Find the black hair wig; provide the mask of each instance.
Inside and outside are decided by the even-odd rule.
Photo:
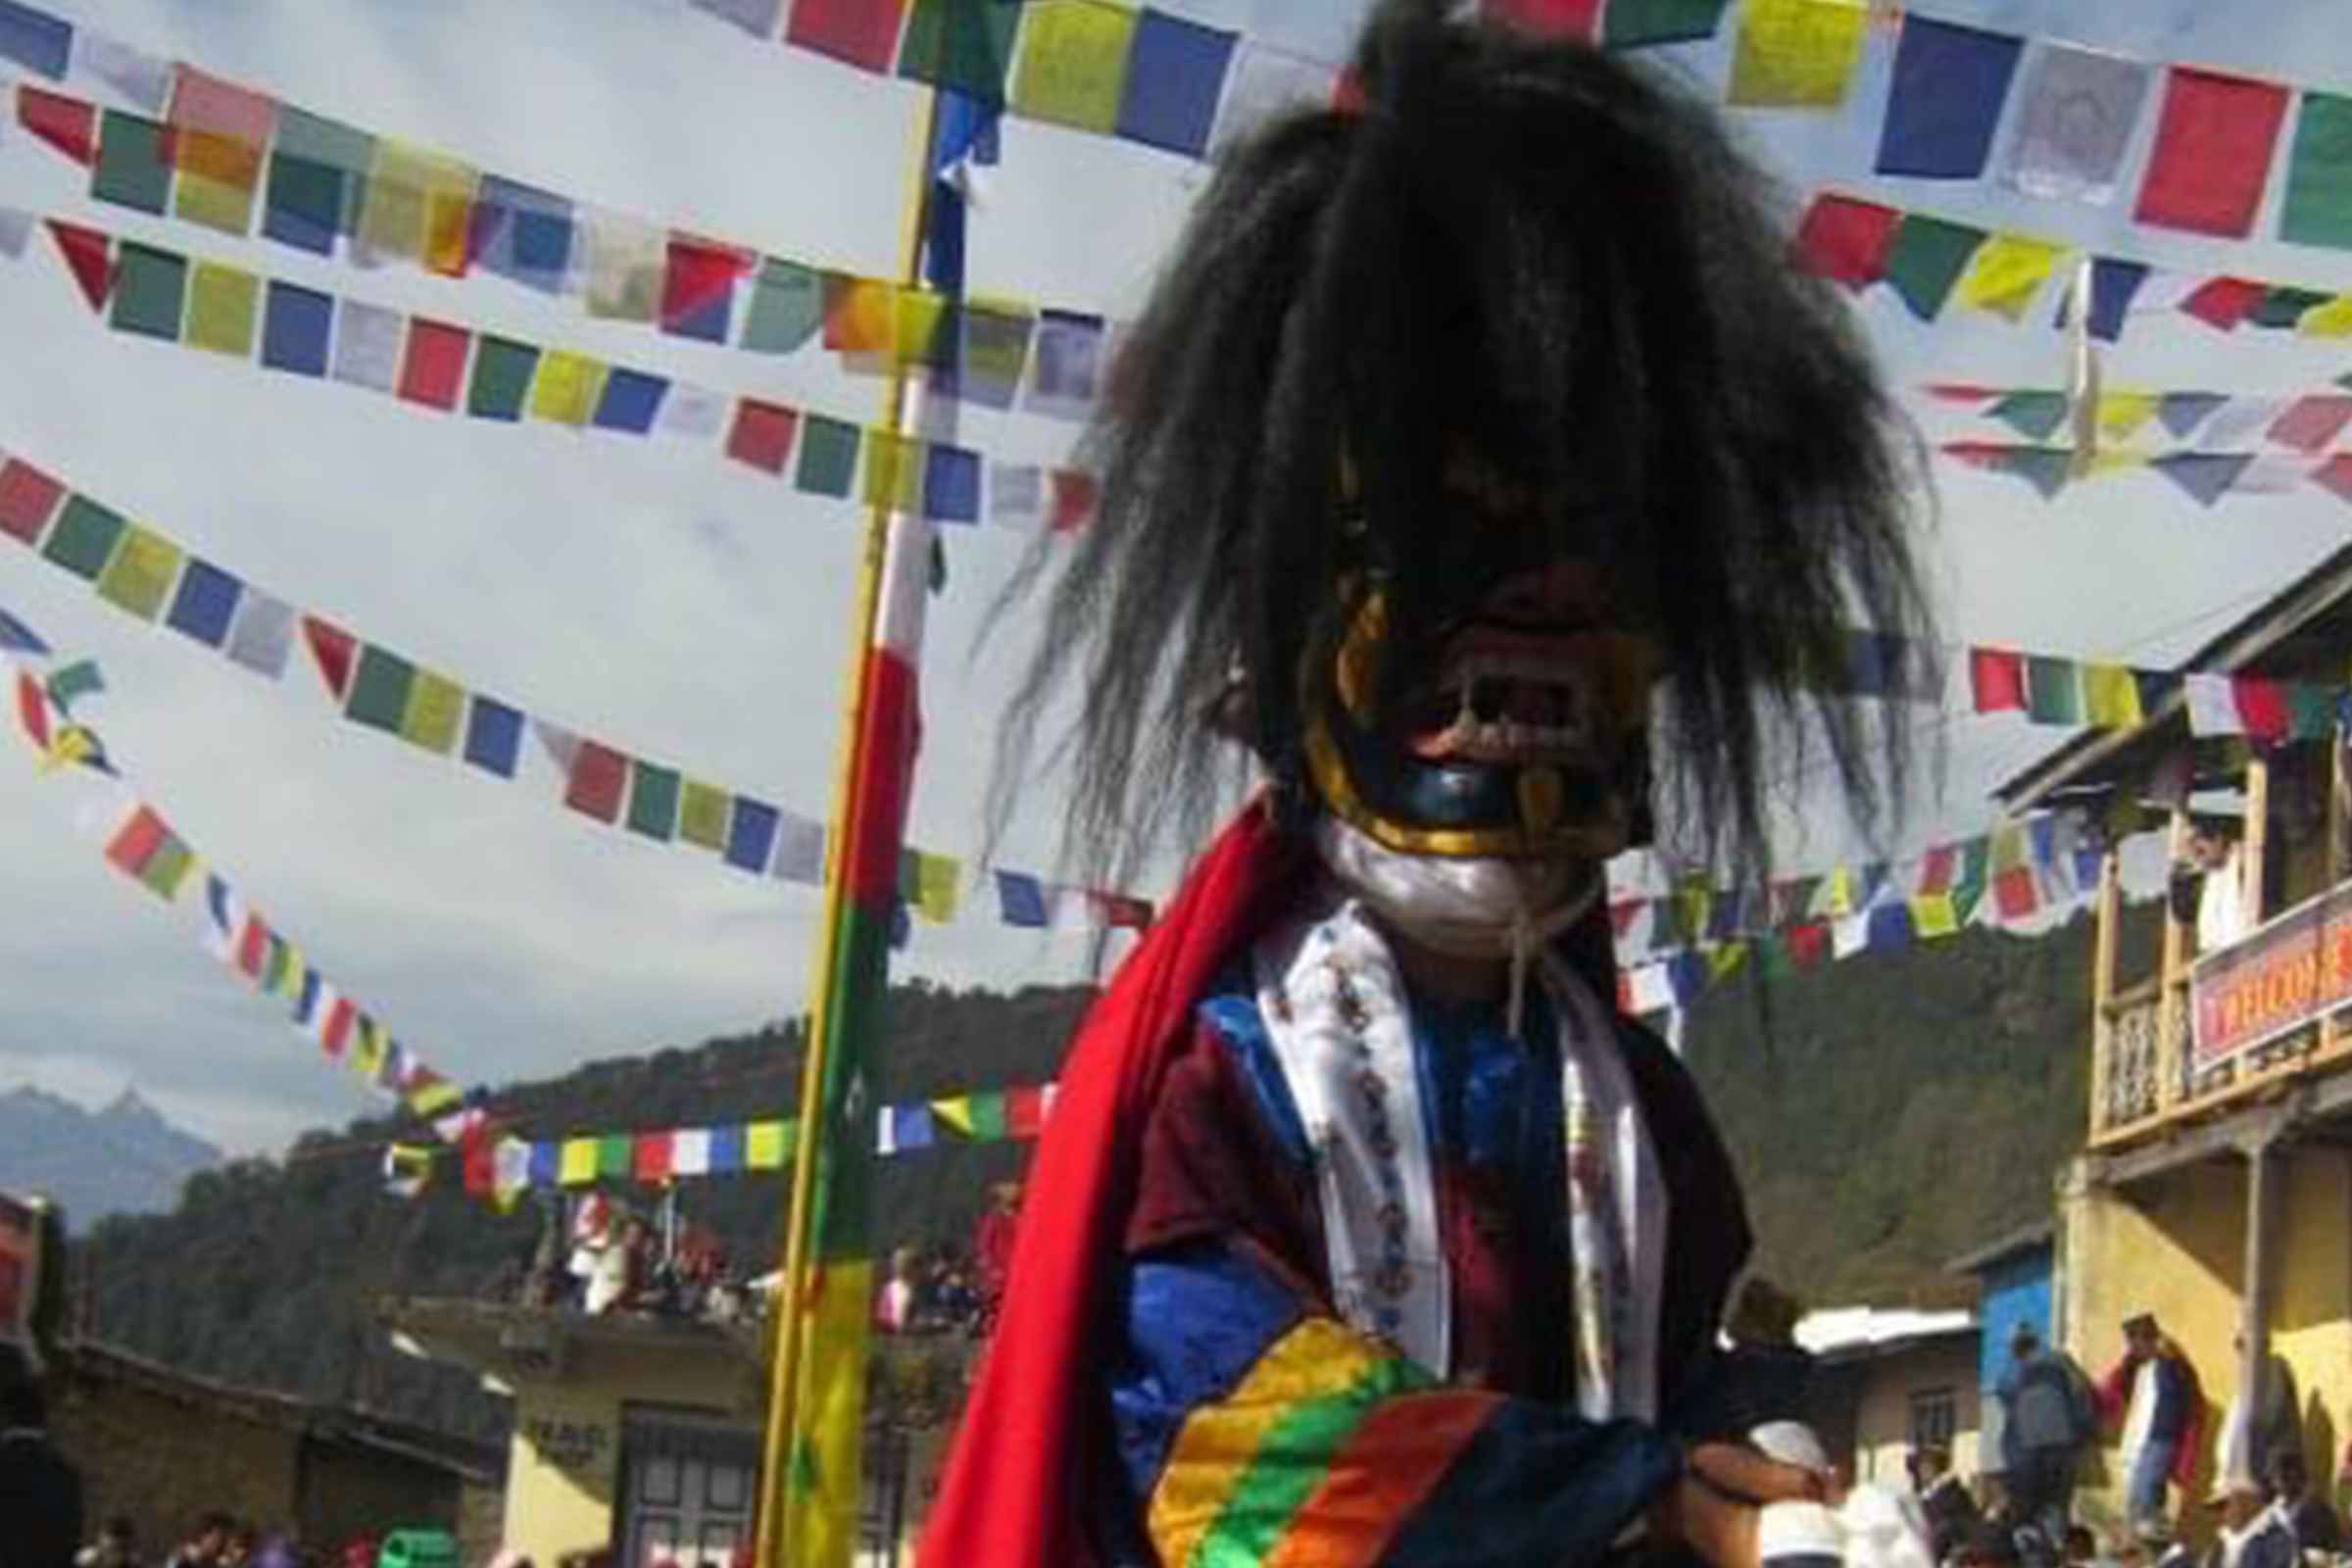
[[[1120,359],[1086,450],[1103,478],[1100,514],[1054,584],[1035,655],[1001,734],[993,808],[1002,822],[1050,700],[1074,679],[1080,710],[1054,751],[1075,766],[1065,858],[1099,879],[1128,876],[1168,833],[1199,834],[1244,764],[1216,742],[1216,707],[1246,677],[1241,729],[1278,792],[1298,798],[1304,720],[1372,569],[1384,583],[1394,657],[1383,662],[1386,699],[1460,610],[1464,540],[1529,561],[1577,558],[1599,565],[1617,602],[1658,644],[1665,700],[1656,720],[1657,809],[1682,849],[1752,878],[1768,874],[1771,791],[1825,747],[1854,821],[1867,832],[1902,801],[1912,740],[1899,704],[1873,717],[1838,689],[1854,628],[1934,646],[1910,539],[1915,451],[1839,299],[1794,267],[1767,177],[1737,149],[1712,109],[1648,70],[1587,48],[1445,17],[1437,0],[1390,0],[1369,23],[1356,61],[1361,106],[1293,112],[1228,149]],[[1462,449],[1532,504],[1508,530],[1466,527],[1446,471]],[[1043,574],[1036,564],[1007,592],[1017,598]]]

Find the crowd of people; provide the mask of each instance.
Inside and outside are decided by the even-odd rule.
[[[740,1321],[757,1313],[758,1293],[735,1274],[724,1247],[709,1228],[690,1222],[657,1223],[602,1192],[590,1192],[571,1204],[568,1218],[560,1206],[547,1209],[534,1249],[516,1283],[511,1274],[492,1293],[534,1307],[575,1309],[595,1315],[632,1313],[718,1322]]]
[[[985,1338],[991,1329],[1009,1268],[1013,1236],[1020,1205],[1021,1184],[1007,1181],[992,1186],[989,1205],[976,1224],[968,1250],[951,1243],[896,1249],[875,1300],[873,1322],[878,1331],[893,1335],[958,1334],[975,1340]]]
[[[1936,1561],[1948,1568],[2289,1568],[2340,1558],[2348,1546],[2344,1519],[2313,1483],[2304,1448],[2291,1371],[2278,1357],[2265,1357],[2250,1392],[2232,1400],[2223,1418],[2211,1472],[2205,1471],[2205,1396],[2194,1365],[2152,1314],[2140,1313],[2123,1323],[2124,1352],[2095,1382],[2025,1324],[2013,1329],[2008,1366],[1992,1393],[1998,1421],[1997,1447],[1972,1489],[1954,1472],[1948,1450],[1925,1446],[1911,1455],[1912,1480]],[[2085,1454],[2109,1431],[2116,1433],[2124,1513],[2118,1536],[2104,1540],[2075,1517],[2074,1494]]]

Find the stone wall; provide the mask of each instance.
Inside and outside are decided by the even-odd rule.
[[[180,1540],[206,1511],[219,1508],[270,1530],[293,1523],[296,1511],[299,1435],[295,1428],[220,1406],[208,1407],[117,1381],[73,1379],[52,1388],[51,1427],[56,1442],[84,1477],[86,1515],[94,1526],[118,1514],[129,1516],[147,1547],[165,1548]]]

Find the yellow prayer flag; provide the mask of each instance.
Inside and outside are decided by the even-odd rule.
[[[1676,896],[1677,912],[1682,931],[1693,939],[1705,930],[1711,910],[1711,890],[1702,884],[1683,888]]]
[[[1736,971],[1746,956],[1748,946],[1744,943],[1735,943],[1716,947],[1707,951],[1710,983],[1720,982]]]
[[[763,1121],[747,1124],[745,1140],[745,1163],[748,1169],[772,1170],[782,1168],[786,1155],[786,1124],[782,1121]]]
[[[68,725],[59,731],[36,765],[37,771],[46,774],[62,767],[78,764],[100,754],[100,748],[92,731],[81,725]]]
[[[552,348],[541,356],[529,409],[535,418],[582,427],[593,417],[610,369],[602,361]]]
[[[957,909],[961,870],[960,862],[950,857],[922,853],[917,855],[915,895],[912,901],[914,912],[927,923],[944,925],[954,921]]]
[[[1956,906],[1949,892],[1919,896],[1909,902],[1915,935],[1922,940],[1930,940],[1955,934],[1959,929]]]
[[[274,989],[279,994],[295,1000],[300,997],[309,968],[306,957],[299,947],[289,942],[285,944],[285,958]]]
[[[903,288],[896,291],[895,353],[906,362],[916,364],[931,363],[937,359],[938,337],[947,318],[947,300],[942,296],[925,290]]]
[[[930,1102],[935,1120],[948,1126],[966,1138],[973,1136],[974,1128],[970,1098],[967,1094],[934,1100]]]
[[[183,555],[172,542],[134,523],[125,529],[97,583],[98,596],[145,621],[154,619],[179,571]]]
[[[2147,466],[2150,455],[2143,451],[2101,447],[2094,451],[2082,470],[2083,476],[2100,476],[2120,471]]]
[[[2139,723],[2142,717],[2136,682],[2130,668],[2117,664],[2087,663],[2082,666],[2082,679],[2085,719],[2089,724],[2108,727],[2131,727]]]
[[[1851,867],[1839,866],[1831,871],[1825,878],[1816,900],[1816,913],[1836,917],[1843,917],[1852,913],[1855,906],[1855,875]]]
[[[596,1179],[598,1167],[598,1141],[593,1138],[575,1138],[563,1141],[560,1152],[558,1178],[560,1185],[578,1186],[592,1183]]]
[[[405,739],[428,751],[445,755],[453,750],[463,718],[466,696],[465,688],[437,673],[419,667],[414,675],[399,731]]]
[[[433,270],[457,276],[466,271],[471,208],[479,173],[455,159],[388,137],[378,141],[374,160],[366,181],[356,239],[364,250],[419,262]]]
[[[2157,414],[2161,400],[2158,394],[2142,392],[2114,392],[2100,395],[2096,407],[2097,427],[2102,437],[2117,440],[2126,439],[2147,424]]]
[[[724,849],[731,800],[728,792],[715,786],[689,778],[682,787],[678,837],[683,841],[715,851]]]
[[[2345,293],[2304,312],[2296,323],[2299,335],[2321,338],[2352,338],[2352,293]]]
[[[826,273],[822,285],[824,318],[823,345],[828,349],[847,354],[887,354],[893,351],[898,324],[897,287],[889,282],[843,273]]]
[[[1997,825],[1989,835],[1989,868],[1995,874],[2026,864],[2027,851],[2025,829],[2020,823],[2008,822]]]
[[[407,1106],[416,1114],[428,1117],[459,1104],[464,1099],[463,1091],[455,1084],[445,1079],[433,1079],[407,1096]]]
[[[347,1065],[356,1076],[371,1079],[381,1070],[387,1040],[380,1026],[371,1018],[364,1014],[359,1019],[346,1058]]]
[[[2020,320],[2053,271],[2066,247],[2057,244],[2011,233],[1996,233],[1979,249],[1957,291],[1960,304]]]
[[[1016,115],[1108,134],[1115,129],[1132,43],[1138,26],[1138,13],[1106,0],[1031,0],[1022,25],[1011,98]]]
[[[866,439],[867,457],[863,496],[866,505],[886,505],[899,512],[914,513],[920,510],[924,467],[923,443],[919,438],[898,435],[879,427],[869,428]]]
[[[1854,0],[1748,0],[1742,11],[1729,91],[1731,104],[1755,107],[1836,107],[1843,102],[1859,61],[1871,19],[1868,7]]]
[[[797,1561],[808,1564],[849,1564],[861,1544],[859,1462],[866,1428],[854,1415],[862,1401],[868,1362],[864,1353],[817,1353],[808,1357],[801,1415],[790,1438],[796,1462],[796,1484],[785,1489],[788,1536]],[[872,1262],[864,1257],[826,1258],[811,1274],[807,1304],[795,1310],[785,1331],[799,1333],[810,1347],[861,1346],[876,1294]]]
[[[198,261],[193,269],[184,335],[187,345],[239,357],[251,356],[260,296],[260,279],[251,272],[210,261]]]

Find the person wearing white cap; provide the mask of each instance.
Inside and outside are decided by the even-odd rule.
[[[2214,1545],[2207,1554],[2205,1568],[2297,1568],[2301,1554],[2292,1530],[2282,1515],[2270,1506],[2270,1498],[2260,1483],[2241,1473],[2224,1476],[2207,1501],[2221,1513],[2221,1527]]]

